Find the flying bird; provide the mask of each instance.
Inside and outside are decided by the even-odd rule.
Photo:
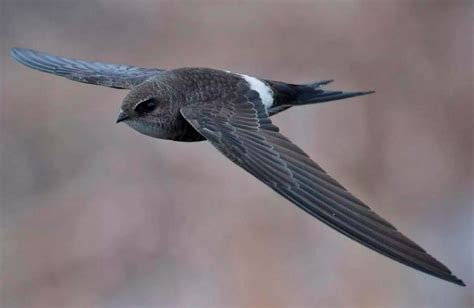
[[[227,71],[203,68],[154,69],[87,61],[57,56],[29,49],[13,48],[10,55],[17,61],[33,69],[61,76],[78,82],[130,90],[123,100],[116,123],[122,122],[143,134],[157,138],[188,142],[207,140],[222,154],[285,198],[319,220],[361,244],[405,265],[464,287],[463,281],[453,275],[447,267],[430,255],[421,247],[398,231],[393,225],[378,215],[331,177],[300,148],[283,135],[269,118],[273,115],[295,106],[320,103],[369,94],[374,91],[362,92],[330,91],[323,88],[332,79],[306,84],[295,84],[263,79]]]

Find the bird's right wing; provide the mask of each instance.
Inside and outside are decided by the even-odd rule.
[[[459,285],[464,285],[462,281],[453,275],[447,267],[428,254],[425,250],[402,234],[391,224],[379,216],[331,177],[299,148],[279,132],[278,128],[273,125],[257,92],[250,89],[244,84],[240,84],[238,89],[223,99],[184,106],[181,112],[185,119],[216,148],[228,158],[267,185],[279,194],[313,216],[340,232],[366,246],[390,258],[416,269]]]
[[[88,61],[56,56],[30,49],[18,48],[11,48],[11,56],[20,63],[33,69],[67,78],[79,82],[121,89],[131,89],[151,77],[164,71],[160,69],[153,69],[136,67],[130,66]]]

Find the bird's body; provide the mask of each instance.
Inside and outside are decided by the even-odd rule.
[[[62,76],[76,81],[123,89],[131,89],[122,104],[117,122],[124,122],[134,129],[146,135],[157,138],[191,142],[207,140],[218,150],[236,164],[253,175],[278,193],[302,209],[338,231],[366,246],[386,256],[411,267],[440,278],[461,285],[465,285],[448,268],[431,256],[422,248],[402,234],[391,224],[379,216],[332,178],[303,151],[280,133],[278,128],[270,121],[271,116],[294,106],[318,103],[367,94],[373,92],[354,92],[330,91],[320,88],[330,80],[301,85],[262,79],[232,72],[203,68],[185,68],[169,70],[137,68],[129,66],[100,63],[53,56],[31,50],[14,48],[11,55],[18,61],[34,69]]]
[[[152,77],[132,89],[122,105],[122,111],[126,116],[135,114],[134,108],[138,103],[153,99],[157,101],[157,108],[149,115],[138,117],[132,117],[134,121],[124,121],[131,127],[144,134],[156,138],[190,142],[207,140],[182,117],[180,110],[187,105],[198,104],[211,101],[217,101],[243,91],[251,91],[260,98],[265,109],[270,117],[291,107],[307,103],[308,95],[312,98],[311,102],[332,100],[367,94],[371,92],[353,92],[329,91],[321,89],[321,85],[330,82],[325,81],[307,85],[293,85],[285,83],[259,79],[251,76],[225,71],[206,68],[180,68],[163,72]],[[307,96],[302,100],[302,94]]]

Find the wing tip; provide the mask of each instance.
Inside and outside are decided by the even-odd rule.
[[[39,52],[32,49],[25,48],[19,47],[12,47],[10,50],[10,55],[15,59],[19,59],[19,56],[23,55],[29,52],[30,53],[39,53]]]
[[[451,282],[457,285],[462,287],[466,287],[466,285],[463,281],[463,280],[460,279],[453,275],[452,278],[451,276],[449,280],[446,280],[450,282]]]
[[[42,70],[38,67],[38,60],[34,60],[33,56],[37,56],[43,54],[40,52],[32,49],[16,47],[12,47],[10,51],[10,55],[13,59],[22,64],[31,68]]]
[[[20,61],[19,57],[19,53],[20,55],[24,49],[25,50],[24,48],[16,47],[12,47],[10,50],[10,56],[17,61]]]
[[[63,72],[58,71],[57,66],[51,59],[54,58],[59,58],[46,53],[31,49],[17,47],[13,47],[10,51],[10,55],[14,60],[23,65],[32,69],[51,74],[55,74],[60,76],[64,76]]]
[[[28,66],[29,66],[28,63],[24,57],[26,52],[30,50],[28,49],[16,47],[12,47],[10,51],[10,55],[13,59],[21,64]]]

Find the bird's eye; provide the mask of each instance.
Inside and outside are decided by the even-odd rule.
[[[135,108],[135,111],[139,114],[149,113],[155,110],[157,106],[157,103],[155,99],[151,98],[146,100],[145,100],[137,104]]]

